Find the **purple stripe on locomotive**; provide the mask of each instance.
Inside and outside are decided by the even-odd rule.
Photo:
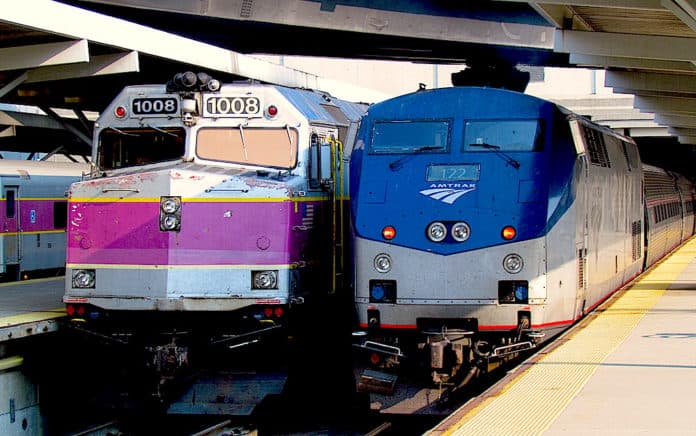
[[[184,202],[182,206],[182,227],[179,233],[159,231],[159,202],[71,202],[71,237],[67,244],[67,262],[73,264],[191,265],[250,265],[289,264],[302,260],[303,247],[307,245],[308,233],[291,230],[307,224],[306,206],[317,208],[316,204],[305,203],[297,207],[292,201],[264,202]],[[114,226],[105,226],[103,221],[111,221]],[[100,223],[92,228],[92,222]]]

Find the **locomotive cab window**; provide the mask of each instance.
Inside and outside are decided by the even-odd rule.
[[[203,128],[198,131],[196,151],[199,158],[210,160],[259,166],[279,168],[295,168],[297,161],[298,139],[298,130],[291,128],[265,128],[238,127],[234,128]]]
[[[135,129],[105,129],[101,134],[99,140],[99,164],[102,169],[115,169],[179,159],[185,154],[185,132],[183,128],[165,128],[159,129],[143,128]]]
[[[465,123],[464,134],[464,142],[462,146],[462,151],[486,151],[487,149],[512,152],[525,151],[543,151],[543,123],[539,120],[472,120]]]
[[[371,148],[369,152],[373,154],[407,154],[425,152],[443,152],[448,151],[450,138],[450,122],[446,120],[438,120],[434,121],[392,121],[376,122],[373,127]]]

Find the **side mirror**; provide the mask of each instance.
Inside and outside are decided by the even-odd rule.
[[[313,136],[310,148],[309,169],[310,183],[310,187],[315,188],[321,187],[322,189],[331,190],[333,186],[332,171],[332,150],[330,144],[319,143],[317,138]]]

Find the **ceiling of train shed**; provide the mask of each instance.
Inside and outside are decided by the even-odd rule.
[[[272,0],[227,1],[211,0],[184,2],[177,0],[71,0],[81,4],[92,4],[107,11],[171,31],[190,35],[201,29],[200,36],[219,45],[244,52],[248,51],[407,60],[422,62],[465,62],[474,57],[497,55],[512,58],[521,63],[544,65],[562,65],[606,69],[606,86],[614,88],[616,92],[634,95],[634,106],[642,112],[654,114],[654,122],[684,144],[696,144],[696,0],[553,0],[538,2],[515,0],[482,2],[416,1],[337,0],[333,1],[290,0],[279,2]],[[237,29],[245,36],[251,25],[262,23],[265,37],[238,38],[228,29]],[[292,34],[293,38],[278,38],[274,28]],[[499,29],[488,26],[487,19],[505,24]],[[332,41],[328,47],[315,44],[317,39]]]
[[[408,60],[416,62],[451,63],[491,54],[509,56],[524,64],[589,67],[606,70],[606,85],[621,93],[634,96],[634,107],[654,116],[654,121],[683,144],[696,145],[696,0],[585,0],[530,2],[515,0],[485,2],[341,0],[332,1],[294,0],[198,0],[189,2],[178,0],[26,0],[7,3],[0,18],[0,103],[25,104],[34,106],[75,108],[77,116],[64,122],[86,133],[80,111],[102,109],[124,85],[131,83],[161,82],[183,68],[198,68],[216,72],[222,80],[249,78],[288,85],[320,88],[321,77],[258,61],[244,54],[252,52]],[[426,4],[437,4],[439,16],[432,18]],[[10,136],[0,123],[0,141]],[[316,41],[331,41],[328,47]],[[14,125],[15,132],[23,126]]]
[[[692,0],[589,0],[553,1],[529,3],[556,28],[554,47],[555,51],[569,54],[569,64],[580,67],[606,69],[605,84],[616,92],[635,96],[633,106],[642,112],[654,114],[654,122],[667,128],[668,134],[678,139],[681,144],[696,145],[696,2]]]

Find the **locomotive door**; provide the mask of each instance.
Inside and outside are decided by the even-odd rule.
[[[18,197],[19,191],[18,186],[8,186],[3,189],[3,197],[5,200],[4,221],[3,232],[5,234],[3,248],[3,261],[5,269],[10,265],[15,265],[19,263],[21,246],[20,245],[19,201]]]
[[[576,185],[578,190],[577,197],[578,203],[577,207],[578,233],[576,240],[577,281],[576,296],[574,315],[575,319],[581,318],[586,310],[586,304],[588,281],[588,264],[587,260],[588,256],[590,199],[589,196],[589,169],[586,155],[581,155],[578,160],[579,166],[577,173],[580,179]]]

